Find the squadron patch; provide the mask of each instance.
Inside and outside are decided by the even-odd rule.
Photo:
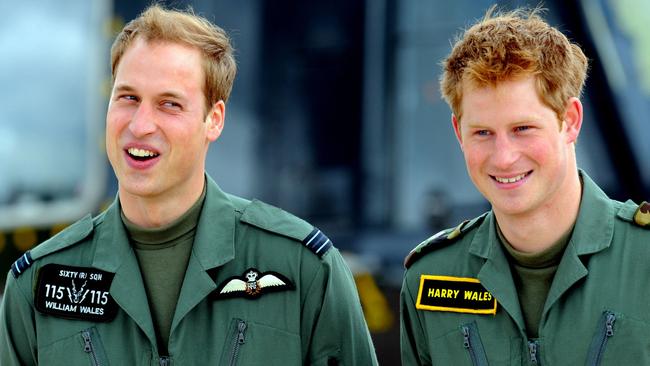
[[[641,227],[645,227],[650,228],[650,203],[646,202],[642,202],[639,206],[636,211],[634,217],[634,222]]]
[[[421,275],[420,284],[416,304],[416,308],[422,310],[450,312],[470,313],[475,314],[496,314],[497,302],[490,292],[483,287],[478,279],[472,278],[446,276],[426,275]]]
[[[220,299],[238,297],[243,297],[249,299],[257,299],[263,294],[271,292],[289,290],[295,289],[293,283],[286,277],[279,273],[271,271],[262,273],[253,268],[249,268],[240,276],[234,276],[227,279],[218,286],[214,293],[214,299]]]
[[[40,268],[35,297],[35,308],[42,313],[69,319],[78,319],[102,322],[111,321],[117,314],[118,306],[109,293],[114,274],[93,268],[87,267],[78,267],[54,264],[48,264]]]

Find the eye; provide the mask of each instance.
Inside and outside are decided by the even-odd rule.
[[[118,100],[133,101],[138,101],[138,97],[137,97],[133,95],[124,94],[122,95],[118,95],[116,99]]]
[[[172,101],[164,101],[160,104],[164,107],[170,109],[178,109],[178,110],[182,109],[181,103],[180,105],[179,103]]]
[[[479,136],[488,136],[490,135],[490,131],[486,130],[478,130],[474,132],[476,133],[475,134]]]
[[[514,128],[515,132],[523,132],[528,130],[531,129],[531,126],[518,126]]]

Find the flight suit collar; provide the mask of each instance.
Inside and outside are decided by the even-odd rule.
[[[215,290],[217,286],[207,271],[222,265],[234,259],[235,227],[237,218],[233,204],[226,195],[206,173],[206,180],[207,188],[205,202],[198,222],[192,251],[175,311],[170,332],[170,349],[175,347],[175,331],[185,316],[211,293]]]
[[[613,238],[615,218],[615,207],[612,202],[607,196],[593,181],[584,171],[578,170],[583,183],[583,193],[580,208],[573,233],[569,244],[574,246],[577,255],[593,254],[609,247]]]
[[[469,249],[470,253],[485,260],[476,276],[484,287],[496,298],[502,308],[507,312],[517,325],[522,333],[525,328],[525,324],[508,260],[500,244],[496,231],[496,226],[494,214],[490,211],[486,216],[483,222],[479,227],[470,244]]]
[[[206,197],[197,226],[193,250],[201,266],[206,270],[220,266],[234,258],[234,249],[236,217],[234,207],[227,195],[221,190],[211,177],[206,174]],[[99,232],[93,266],[100,269],[115,273],[123,263],[124,259],[131,255],[131,247],[129,243],[128,235],[121,220],[120,212],[121,208],[119,198],[116,198],[112,205],[107,209],[97,231]]]
[[[613,238],[615,214],[615,207],[613,203],[606,195],[591,179],[584,171],[578,170],[582,181],[582,197],[578,215],[573,232],[559,266],[548,294],[542,315],[542,323],[551,308],[571,286],[588,275],[588,270],[580,258],[582,256],[599,252],[608,248]]]
[[[570,239],[570,245],[574,246],[575,253],[579,255],[592,254],[600,251],[610,246],[613,236],[614,227],[615,207],[607,196],[584,171],[579,170],[579,174],[582,179],[583,185],[580,207],[573,234]],[[494,213],[490,211],[470,245],[469,252],[485,259],[493,259],[501,252],[494,228]]]
[[[114,201],[104,213],[100,221],[96,224],[94,241],[95,243],[95,252],[92,265],[96,268],[115,273],[122,266],[125,259],[133,255],[126,230],[120,217],[121,206],[118,197]]]
[[[206,270],[220,266],[228,262],[234,258],[235,248],[235,228],[237,219],[234,206],[228,197],[210,176],[206,174],[206,182],[207,186],[205,202],[197,226],[194,244],[193,251],[202,267]]]
[[[136,256],[129,242],[128,236],[120,215],[121,206],[117,197],[112,205],[105,211],[100,221],[96,224],[94,242],[95,251],[92,266],[105,271],[115,273],[110,289],[110,294],[116,302],[138,325],[155,348],[156,342],[156,336],[149,310],[147,297]]]

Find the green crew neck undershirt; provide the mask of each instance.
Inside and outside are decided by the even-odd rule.
[[[189,210],[180,217],[169,224],[159,228],[142,228],[133,223],[121,212],[122,219],[127,230],[131,244],[134,249],[140,268],[147,296],[158,345],[160,355],[168,355],[167,347],[174,314],[190,256],[198,222],[205,197],[205,184],[202,194]]]
[[[524,318],[528,338],[539,338],[539,325],[546,300],[555,274],[572,233],[573,228],[564,235],[550,247],[538,253],[525,253],[513,248],[502,233],[497,222],[496,227],[498,236],[505,250],[511,267],[513,278],[515,284],[522,313]]]

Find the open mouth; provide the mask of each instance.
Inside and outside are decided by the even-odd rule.
[[[140,161],[146,161],[154,158],[158,156],[159,156],[159,154],[155,152],[148,150],[144,149],[132,148],[128,148],[127,151],[128,155],[135,160]]]
[[[525,173],[520,174],[516,176],[510,177],[503,177],[491,176],[491,178],[502,184],[510,184],[515,183],[523,179],[532,173],[532,170]]]

